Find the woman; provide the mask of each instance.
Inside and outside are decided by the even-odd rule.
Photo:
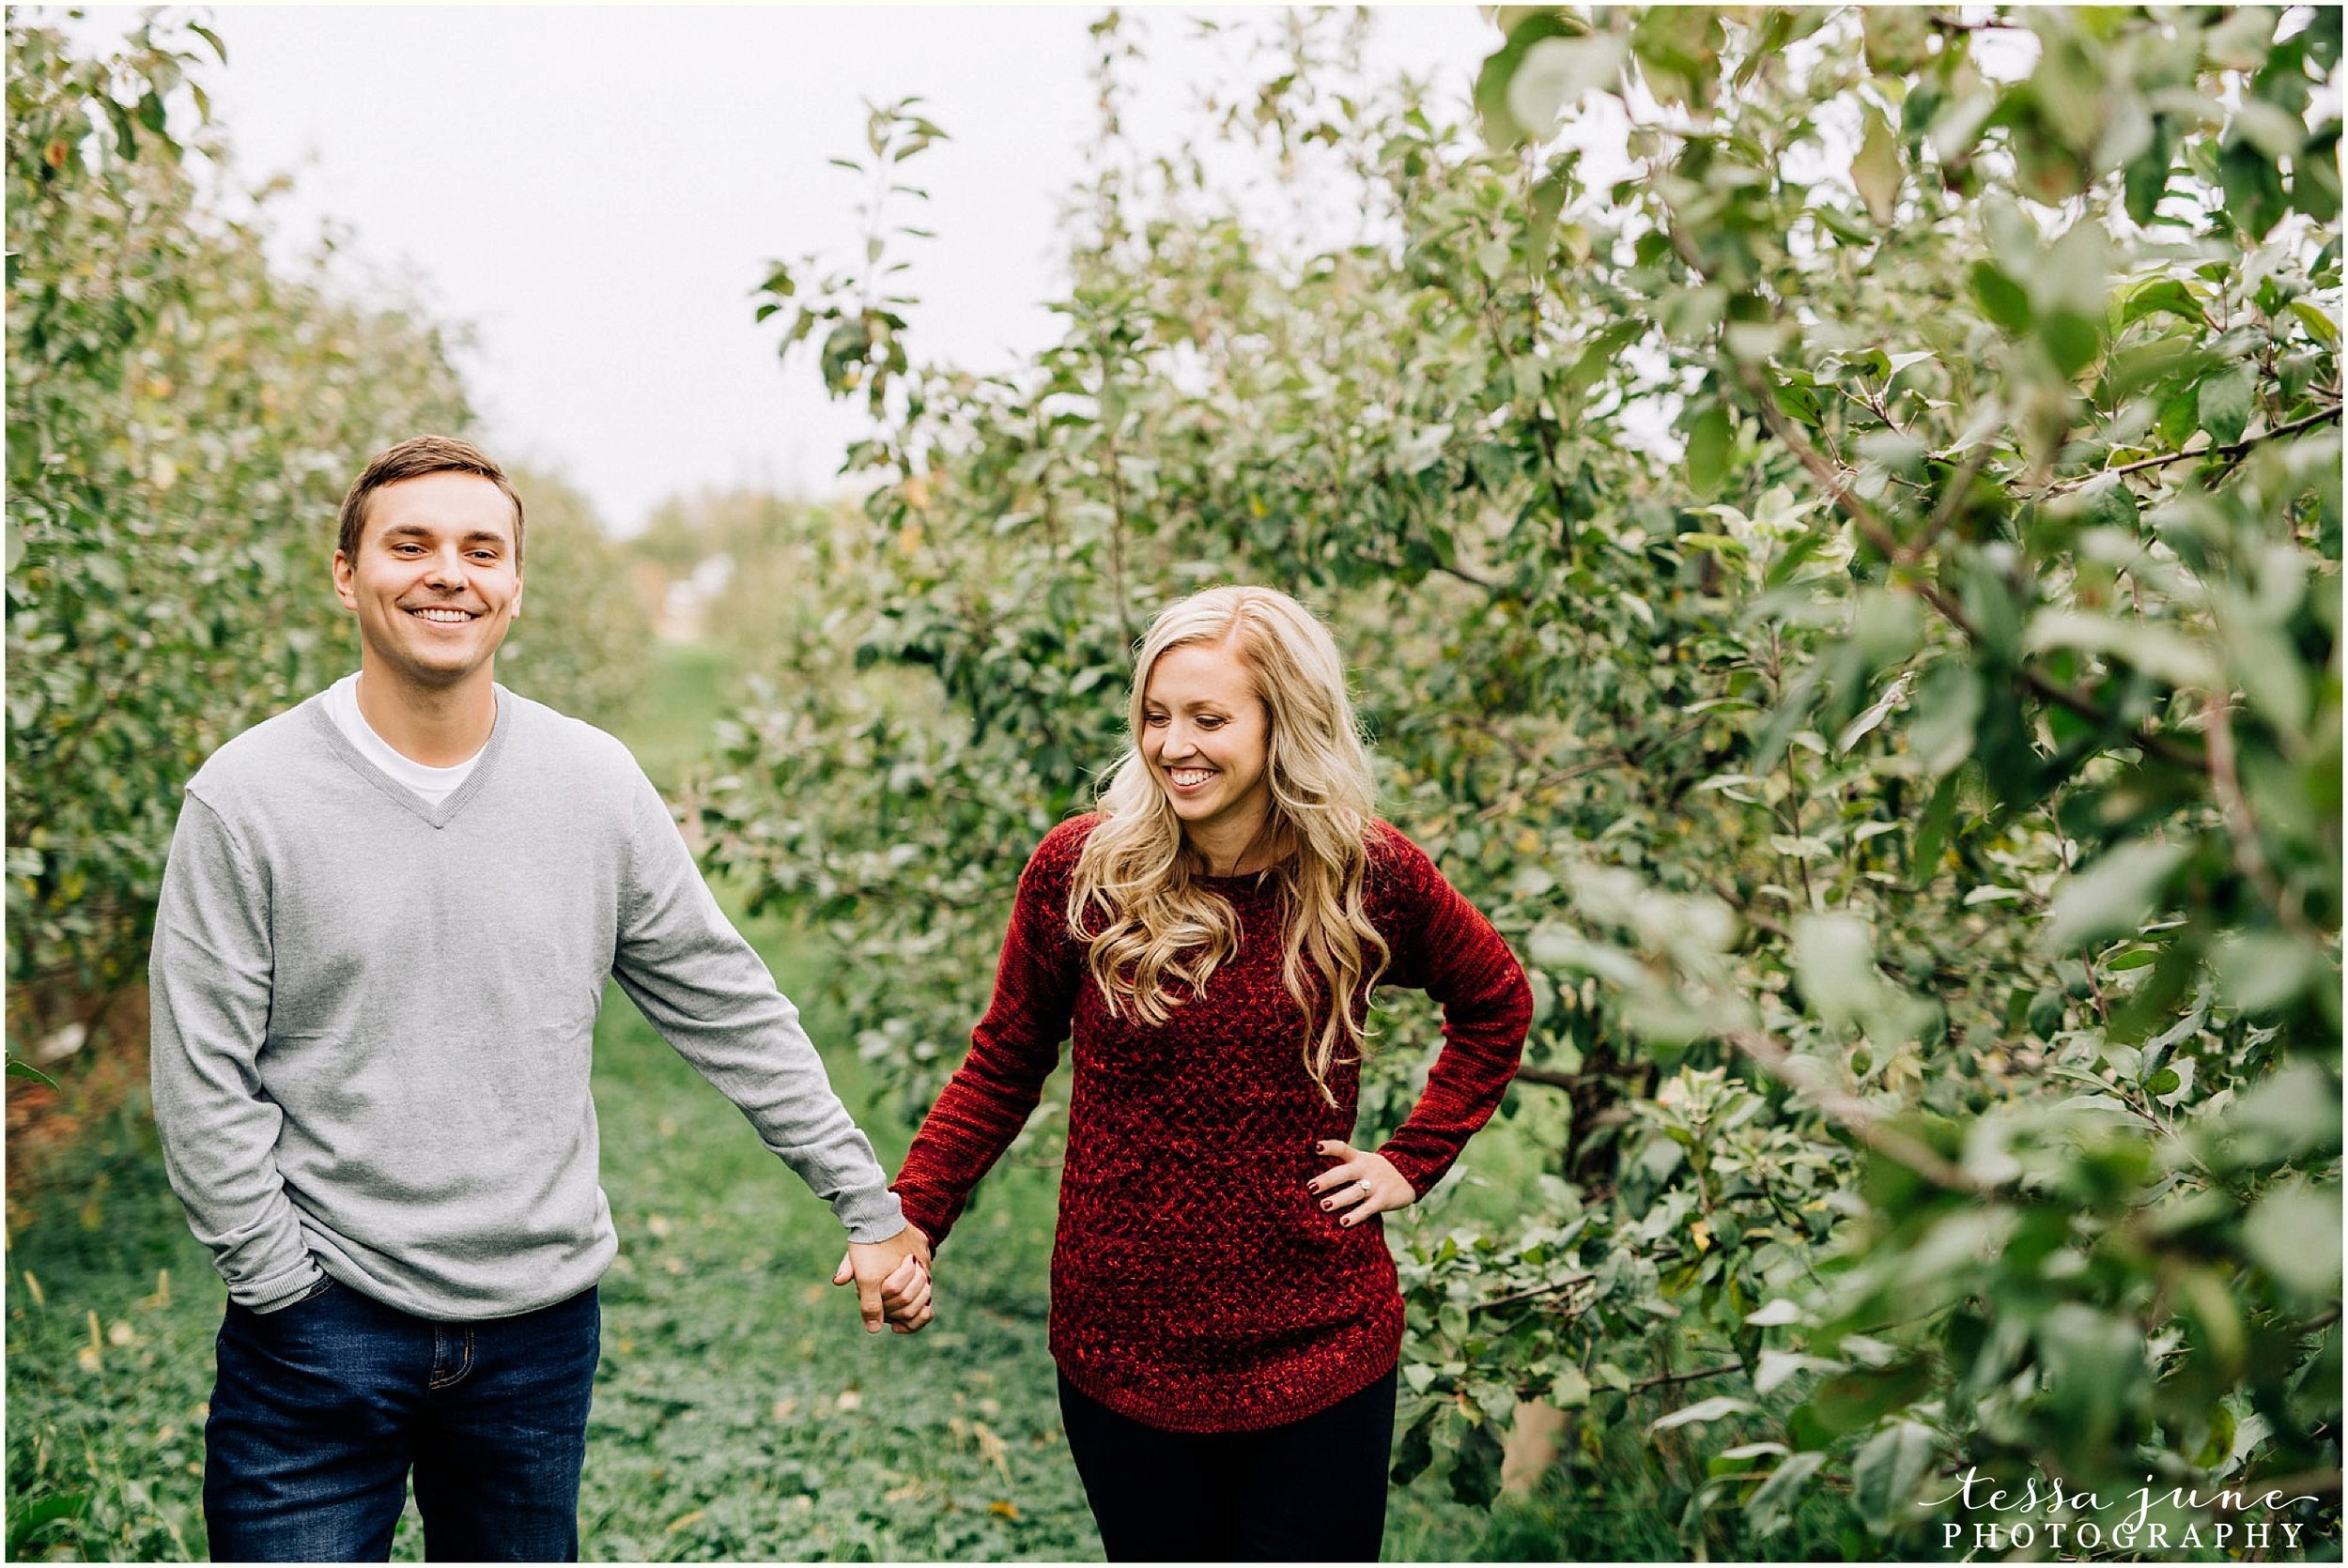
[[[1099,809],[1050,832],[1023,872],[991,1004],[966,1059],[926,1118],[896,1183],[908,1221],[940,1245],[977,1183],[1020,1130],[1072,1033],[1074,1083],[1052,1282],[1051,1343],[1070,1443],[1110,1559],[1375,1559],[1382,1533],[1403,1307],[1376,1215],[1412,1204],[1436,1182],[1496,1106],[1514,1070],[1530,1014],[1530,991],[1507,946],[1413,844],[1372,815],[1373,787],[1336,647],[1324,626],[1284,593],[1222,587],[1168,607],[1142,642],[1131,702],[1132,746],[1103,793]],[[1380,1150],[1351,1147],[1369,989],[1379,982],[1422,987],[1444,1005],[1445,1043],[1413,1115]]]

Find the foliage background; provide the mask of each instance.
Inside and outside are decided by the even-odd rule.
[[[1355,90],[1345,19],[1295,20],[1220,112],[1215,154],[1254,153],[1274,193],[1234,192],[1200,154],[1144,162],[1117,123],[1135,52],[1103,22],[1096,177],[1074,215],[1063,341],[1006,377],[920,365],[905,341],[900,258],[917,236],[880,193],[939,131],[905,104],[874,110],[865,264],[779,267],[763,310],[875,424],[851,461],[882,480],[828,618],[777,660],[797,682],[747,712],[703,812],[714,860],[831,933],[831,990],[910,1114],[928,1102],[981,1005],[1007,889],[1027,850],[1114,756],[1126,649],[1158,606],[1205,581],[1268,580],[1320,606],[1351,653],[1389,806],[1540,972],[1531,1081],[1561,1090],[1571,1113],[1507,1223],[1405,1228],[1411,1403],[1396,1471],[1486,1502],[1522,1405],[1573,1412],[1562,1464],[1593,1476],[1637,1466],[1687,1556],[1782,1551],[1804,1499],[1832,1499],[1846,1552],[1933,1550],[1928,1510],[1966,1471],[2096,1493],[2071,1519],[2111,1529],[2136,1487],[2283,1486],[2307,1540],[2337,1541],[2339,1363],[2339,13],[1927,10],[1511,10],[1465,125],[1403,85]],[[1367,1131],[1398,1120],[1434,1039],[1429,1017],[1398,1006]],[[1634,177],[1588,189],[1576,137],[1610,123],[1627,137]],[[1314,210],[1357,211],[1353,236],[1321,244]],[[2206,1514],[2157,1499],[2148,1517],[2178,1534]]]
[[[908,103],[876,107],[860,156],[871,244],[852,266],[794,260],[765,279],[760,319],[873,419],[855,515],[745,496],[682,503],[627,555],[663,574],[733,558],[689,682],[734,670],[742,700],[695,776],[693,704],[664,692],[635,729],[691,805],[713,873],[766,915],[769,951],[817,944],[818,1017],[857,1044],[856,1092],[917,1118],[981,1012],[1017,867],[1115,754],[1127,648],[1158,606],[1209,580],[1278,583],[1336,625],[1378,741],[1385,808],[1520,946],[1540,1005],[1524,1079],[1457,1181],[1390,1226],[1412,1305],[1394,1555],[1936,1556],[1964,1472],[2096,1492],[2068,1516],[2111,1529],[2139,1486],[2286,1491],[2307,1556],[2338,1552],[2340,1356],[2339,11],[1962,10],[1510,10],[1467,116],[1400,83],[1360,83],[1357,20],[1300,14],[1263,26],[1259,71],[1214,102],[1190,152],[1146,160],[1119,124],[1141,58],[1113,14],[1101,23],[1093,177],[1071,207],[1064,338],[995,377],[919,362],[904,323],[919,152],[946,132]],[[132,980],[178,779],[211,745],[348,664],[308,571],[352,453],[467,411],[429,321],[270,274],[166,103],[209,49],[200,32],[147,29],[102,63],[10,23],[9,916],[11,1037],[96,1018]],[[687,1282],[726,1255],[814,1272],[759,1204],[729,1199],[627,1306],[644,1325],[607,1363],[608,1549],[646,1556],[1083,1553],[1035,1338],[1055,1113],[989,1188],[1004,1246],[952,1279],[1007,1380],[996,1410],[750,1404],[707,1373],[761,1328]],[[184,1449],[209,1303],[145,1273],[187,1245],[154,1182],[135,1103],[10,1212],[12,1259],[75,1288],[10,1298],[12,1545],[162,1556],[193,1543]],[[550,475],[531,501],[550,530],[507,677],[535,696],[618,716],[646,661],[623,561]],[[700,1139],[643,1076],[645,1041],[608,1017],[603,1090],[629,1236],[735,1178],[717,1165],[669,1190],[656,1173]],[[1437,1037],[1424,1006],[1388,998],[1365,1134],[1400,1120]],[[664,1513],[756,1452],[824,1490]],[[1588,186],[1579,144],[1625,137],[1635,176]],[[2154,1519],[2209,1529],[2208,1508],[2155,1499]],[[1533,1482],[1494,1501],[1512,1448]]]
[[[9,1032],[36,1039],[102,1017],[138,974],[180,783],[220,742],[355,668],[356,643],[325,582],[334,512],[363,456],[419,430],[472,433],[472,416],[449,359],[450,331],[402,298],[349,299],[328,281],[323,250],[311,270],[281,276],[263,258],[271,191],[239,191],[224,134],[206,121],[201,72],[225,52],[201,23],[147,23],[108,60],[77,54],[58,31],[11,16],[8,34],[8,889]],[[640,674],[650,624],[583,500],[550,476],[523,476],[525,500],[547,551],[529,586],[530,612],[502,673],[520,690],[595,717],[621,713]]]

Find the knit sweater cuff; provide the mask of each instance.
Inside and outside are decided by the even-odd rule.
[[[1414,1156],[1389,1144],[1375,1151],[1412,1185],[1415,1199],[1422,1199],[1437,1185],[1457,1157],[1431,1161]]]
[[[848,1232],[850,1240],[859,1245],[888,1240],[901,1233],[907,1222],[893,1192],[884,1189],[876,1193],[857,1192],[853,1195],[843,1194],[834,1202],[834,1211]]]
[[[905,1222],[920,1230],[927,1238],[934,1252],[942,1246],[947,1234],[950,1231],[955,1216],[954,1212],[923,1201],[922,1195],[904,1193],[901,1190],[898,1194],[902,1203]]]

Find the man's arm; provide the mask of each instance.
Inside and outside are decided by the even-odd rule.
[[[317,1283],[318,1272],[278,1171],[274,1154],[283,1113],[261,1093],[255,1065],[270,1011],[272,957],[267,888],[217,814],[192,793],[185,798],[167,859],[150,958],[152,1099],[168,1175],[197,1237],[207,1244],[234,1300],[261,1313],[287,1304]]]
[[[856,1270],[869,1327],[878,1329],[880,1283],[912,1247],[902,1209],[866,1140],[830,1086],[824,1064],[799,1023],[797,1009],[780,992],[765,964],[720,912],[657,792],[640,775],[634,794],[634,861],[625,888],[613,974],[628,995],[673,1048],[742,1110],[765,1144],[831,1207],[877,1273],[868,1282]]]

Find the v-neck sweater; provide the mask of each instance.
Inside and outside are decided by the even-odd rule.
[[[365,1295],[425,1318],[451,1321],[515,1315],[564,1299],[595,1283],[616,1253],[616,1233],[598,1179],[598,1128],[589,1087],[593,1032],[607,976],[615,977],[657,1030],[748,1115],[761,1139],[832,1207],[855,1241],[885,1240],[904,1223],[869,1144],[839,1100],[792,1005],[715,902],[661,798],[624,746],[608,734],[500,687],[493,730],[464,784],[432,805],[365,761],[314,697],[220,747],[189,784],[165,868],[150,963],[154,1107],[169,1176],[235,1299],[258,1311],[286,1303],[325,1272]]]
[[[1353,1137],[1360,1073],[1341,1052],[1325,1099],[1304,1065],[1307,1022],[1281,982],[1282,899],[1268,878],[1207,878],[1239,917],[1240,948],[1157,1026],[1113,1015],[1066,923],[1073,869],[1095,816],[1065,822],[1044,839],[1022,874],[990,1004],[966,1059],[940,1094],[909,1151],[896,1184],[908,1220],[943,1243],[974,1187],[1026,1123],[1065,1040],[1073,1040],[1067,1143],[1051,1276],[1050,1349],[1069,1382],[1103,1406],[1151,1426],[1183,1432],[1253,1431],[1303,1419],[1377,1381],[1397,1364],[1404,1319],[1395,1269],[1376,1218],[1347,1228],[1304,1185],[1332,1164],[1317,1142]],[[1531,1015],[1530,988],[1505,941],[1404,834],[1378,822],[1369,841],[1366,913],[1391,950],[1381,983],[1424,990],[1443,1006],[1444,1040],[1412,1115],[1379,1151],[1424,1196],[1493,1112],[1514,1073]]]

